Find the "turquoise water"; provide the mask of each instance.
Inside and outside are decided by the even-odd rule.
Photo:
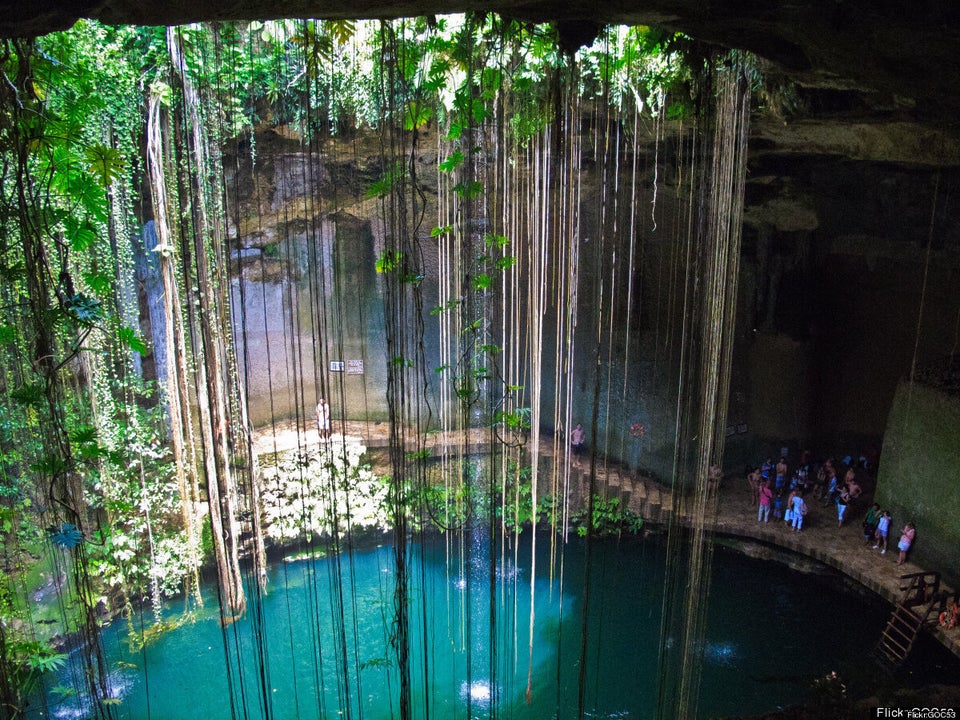
[[[213,595],[192,621],[155,639],[139,652],[130,648],[126,622],[116,622],[104,632],[118,717],[139,720],[258,718],[359,718],[377,720],[398,717],[399,677],[392,648],[394,568],[392,547],[384,546],[332,560],[277,562],[271,567],[268,596],[250,599],[246,617],[222,630]],[[563,583],[549,568],[549,536],[539,535],[532,663],[529,654],[530,590],[530,532],[522,542],[514,566],[512,549],[502,554],[478,533],[462,548],[437,539],[411,547],[411,684],[415,718],[497,717],[536,720],[577,717],[584,599],[584,551],[578,540],[563,548]],[[852,667],[868,655],[884,624],[885,609],[844,592],[835,582],[717,548],[708,606],[700,705],[701,717],[759,713],[809,698],[813,679],[833,669]],[[660,634],[666,550],[660,538],[600,543],[594,556],[589,605],[583,699],[587,717],[640,719],[656,716],[661,635],[666,646],[675,642],[671,631]],[[48,693],[49,718],[85,718],[82,693],[61,700]],[[75,668],[60,679],[62,685],[80,687]],[[528,669],[532,672],[530,703],[526,701]]]

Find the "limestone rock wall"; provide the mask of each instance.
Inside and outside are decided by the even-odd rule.
[[[897,388],[884,439],[876,496],[882,507],[889,509],[893,518],[890,540],[892,552],[904,523],[911,520],[918,529],[911,556],[925,568],[941,571],[954,588],[960,580],[958,553],[960,546],[960,523],[957,516],[960,511],[960,397],[917,383],[901,382]]]
[[[876,161],[801,156],[793,149],[777,153],[764,145],[761,131],[751,155],[727,436],[727,469],[733,471],[785,447],[809,446],[816,454],[856,451],[882,440],[897,384],[916,357],[920,363],[949,354],[956,343],[960,296],[954,291],[960,276],[960,237],[956,198],[960,190],[960,171],[947,168],[893,166]],[[336,416],[385,420],[386,354],[381,280],[373,269],[385,239],[377,200],[367,198],[364,191],[384,173],[375,138],[362,135],[308,150],[298,137],[273,129],[258,133],[255,164],[248,161],[249,148],[238,145],[229,166],[241,169],[227,179],[241,201],[231,208],[235,324],[246,345],[240,352],[250,385],[251,417],[256,424],[311,414],[325,386]],[[600,235],[600,187],[595,160],[586,156],[578,178],[582,188],[577,329],[573,369],[573,422],[589,423],[593,410],[596,337],[602,338],[598,436],[587,439],[613,458],[663,478],[672,476],[684,290],[683,205],[668,167],[654,177],[653,157],[668,158],[677,150],[667,132],[660,148],[641,147],[638,203],[620,202],[614,224],[608,205],[606,219],[619,232]],[[425,351],[428,364],[428,395],[435,404],[439,391],[433,369],[440,366],[438,319],[428,311],[438,303],[436,241],[428,236],[436,215],[436,141],[427,137],[417,164],[428,208],[422,233]],[[550,299],[542,347],[544,431],[564,431],[554,423],[553,391],[571,369],[555,365],[556,301]],[[644,423],[648,432],[640,442],[628,434],[631,424]],[[631,217],[635,259],[632,277],[627,263]],[[362,360],[362,375],[335,364]],[[595,290],[607,292],[607,304],[600,312]],[[593,252],[600,237],[607,243],[602,258]],[[623,175],[619,186],[628,188],[633,180]]]

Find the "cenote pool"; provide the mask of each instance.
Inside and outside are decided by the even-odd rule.
[[[208,588],[208,603],[189,623],[155,637],[140,650],[130,646],[128,622],[116,621],[104,633],[118,717],[135,719],[322,718],[348,717],[381,720],[398,716],[399,675],[391,648],[394,567],[392,547],[382,546],[339,558],[277,562],[270,568],[269,593],[259,601],[250,596],[247,615],[223,631],[219,623],[214,588]],[[550,571],[548,534],[538,535],[531,697],[525,700],[529,664],[530,532],[512,563],[512,552],[491,574],[489,546],[478,533],[464,550],[439,538],[412,547],[411,666],[414,717],[439,719],[493,716],[529,720],[577,717],[583,621],[584,547],[578,539],[563,548],[563,583]],[[864,666],[886,618],[884,606],[845,590],[835,576],[802,574],[775,562],[753,559],[718,546],[714,555],[712,589],[708,600],[699,714],[704,717],[756,714],[811,699],[813,680],[834,669],[850,674],[873,672]],[[655,718],[666,546],[662,538],[604,541],[595,546],[588,617],[584,697],[587,718]],[[88,714],[81,694],[64,697],[62,690],[48,693],[49,717],[82,718]],[[81,687],[76,669],[66,668],[58,680],[63,687]],[[924,677],[933,683],[939,665]],[[663,642],[674,642],[669,630]]]

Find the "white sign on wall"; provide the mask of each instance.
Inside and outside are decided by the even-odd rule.
[[[344,367],[344,361],[340,360],[330,361],[330,372],[343,372],[345,368]]]
[[[346,371],[347,375],[364,375],[364,361],[361,359],[352,359],[346,361]]]

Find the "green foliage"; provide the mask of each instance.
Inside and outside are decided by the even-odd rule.
[[[454,193],[460,197],[469,200],[478,198],[482,193],[484,188],[482,183],[474,180],[474,181],[456,183],[453,188]]]
[[[79,292],[63,299],[63,308],[67,315],[79,325],[88,327],[96,325],[104,320],[106,316],[104,308],[101,302],[83,293]]]
[[[46,643],[38,640],[22,639],[18,639],[5,643],[6,664],[11,670],[11,680],[14,688],[19,691],[24,702],[35,689],[44,674],[53,672],[63,667],[68,659],[67,655],[57,652]]]
[[[100,445],[96,428],[89,426],[80,426],[70,431],[69,436],[74,447],[74,451],[75,455],[78,460],[95,460],[108,457],[109,453],[106,448]]]
[[[25,383],[13,389],[10,393],[10,398],[19,405],[26,406],[30,406],[38,408],[42,406],[46,399],[45,390],[43,384],[39,382],[33,383]]]
[[[502,499],[496,510],[497,516],[501,518],[505,528],[509,530],[519,530],[529,526],[549,519],[554,505],[553,497],[548,494],[543,496],[537,504],[535,513],[532,498],[532,469],[528,466],[519,466],[511,462],[507,472],[507,482]]]
[[[463,164],[465,157],[463,153],[459,150],[454,150],[447,158],[447,159],[439,163],[438,168],[441,172],[450,173]]]
[[[441,531],[461,529],[471,519],[482,520],[488,511],[488,503],[489,497],[479,485],[471,481],[463,482],[463,478],[459,478],[457,482],[446,484],[411,484],[405,491],[405,506],[415,527],[427,527]]]
[[[98,238],[98,234],[96,225],[88,219],[81,220],[73,216],[69,216],[64,220],[65,230],[65,237],[69,242],[72,249],[77,252],[83,252],[89,250],[94,244]]]
[[[485,273],[480,273],[473,277],[473,290],[482,291],[489,289],[491,285],[491,279],[489,275]]]
[[[62,549],[73,549],[83,541],[83,537],[77,526],[70,524],[65,524],[50,529],[50,539],[53,545]]]
[[[578,535],[582,537],[590,533],[601,537],[614,535],[618,536],[625,532],[633,534],[639,533],[643,526],[643,519],[631,510],[622,506],[619,497],[605,498],[594,494],[593,501],[593,512],[591,518],[586,507],[573,514],[571,518],[572,523],[577,526]]]
[[[433,117],[433,110],[428,106],[414,102],[408,104],[403,124],[404,130],[412,130],[421,128],[427,124]]]
[[[118,337],[123,346],[143,355],[148,354],[148,349],[146,344],[133,328],[125,327],[121,327],[118,331]]]
[[[84,272],[82,276],[85,284],[89,287],[92,292],[100,296],[107,296],[114,290],[114,279],[106,274],[97,272]]]
[[[400,265],[403,257],[402,253],[397,251],[385,250],[380,255],[375,262],[375,269],[378,274],[383,274],[391,272],[397,269]]]
[[[84,153],[89,164],[88,169],[98,180],[103,187],[109,187],[119,176],[123,169],[123,157],[118,149],[100,144],[94,144],[85,148]]]
[[[461,305],[462,301],[458,300],[449,300],[441,306],[439,305],[431,309],[430,314],[433,315],[439,315],[445,312],[455,309]]]
[[[407,173],[406,168],[402,163],[397,163],[393,168],[384,173],[381,178],[370,185],[365,194],[366,199],[380,198],[388,196],[392,192],[399,181],[405,177]]]
[[[493,416],[493,426],[502,426],[514,430],[529,430],[531,409],[528,407],[523,408],[518,408],[512,411],[499,411]]]
[[[361,459],[367,448],[355,442],[334,450],[325,446],[315,451],[304,451],[283,456],[274,468],[265,469],[263,477],[263,497],[267,535],[275,540],[284,542],[303,537],[327,537],[334,533],[364,530],[387,530],[389,526],[387,494],[389,489],[386,481],[374,474]]]

